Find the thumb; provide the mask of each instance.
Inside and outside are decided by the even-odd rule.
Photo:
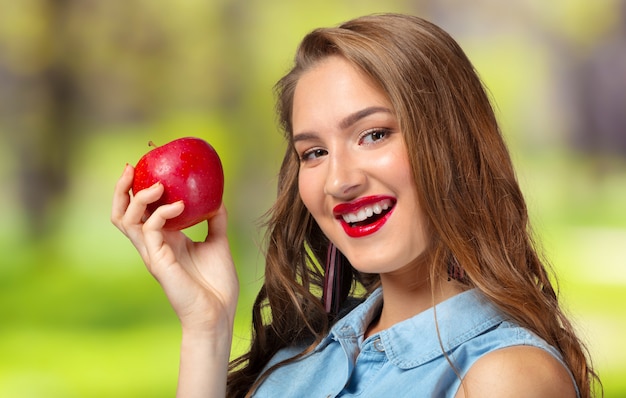
[[[216,238],[219,236],[226,236],[227,230],[227,217],[228,219],[227,211],[224,204],[222,203],[216,214],[208,220],[208,229],[207,236],[205,241]]]

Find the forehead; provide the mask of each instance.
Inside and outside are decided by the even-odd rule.
[[[318,63],[310,69],[302,74],[296,85],[293,101],[292,123],[295,131],[300,127],[305,129],[307,124],[317,121],[341,118],[358,110],[374,106],[391,109],[391,105],[386,95],[371,78],[345,59],[338,56],[332,56],[318,62]]]

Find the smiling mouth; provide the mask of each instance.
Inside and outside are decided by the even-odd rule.
[[[354,212],[342,214],[341,217],[345,223],[352,227],[359,227],[368,225],[376,222],[385,216],[393,206],[393,202],[389,199],[385,199],[373,204],[365,206]]]

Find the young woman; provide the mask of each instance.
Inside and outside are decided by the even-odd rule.
[[[190,242],[182,233],[163,231],[163,224],[183,211],[183,202],[160,207],[143,222],[146,205],[158,199],[164,190],[160,184],[129,197],[134,170],[128,165],[115,188],[112,222],[130,238],[149,269],[163,287],[183,326],[178,395],[186,397],[328,397],[332,396],[515,397],[591,397],[596,377],[582,344],[561,309],[549,275],[530,237],[526,206],[488,98],[469,60],[453,39],[441,29],[417,17],[389,14],[361,17],[335,28],[315,30],[305,37],[298,50],[293,68],[277,85],[279,114],[288,144],[280,173],[277,201],[269,213],[265,281],[253,307],[253,340],[250,352],[228,364],[238,285],[226,236],[226,212],[223,208],[209,223],[209,234],[204,242]]]

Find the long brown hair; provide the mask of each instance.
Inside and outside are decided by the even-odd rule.
[[[363,72],[388,95],[404,135],[420,203],[428,221],[432,244],[427,253],[432,276],[447,272],[447,265],[453,257],[466,273],[463,281],[467,288],[476,287],[515,322],[537,334],[560,351],[575,380],[583,398],[592,397],[594,381],[599,381],[592,367],[586,350],[561,308],[545,263],[539,256],[532,238],[525,201],[518,185],[511,161],[486,92],[473,66],[457,43],[442,29],[418,17],[394,14],[364,16],[334,28],[318,29],[307,35],[298,49],[293,69],[276,84],[278,114],[288,145],[279,176],[277,201],[268,214],[265,282],[253,306],[253,341],[249,352],[231,363],[228,397],[242,397],[252,388],[269,359],[280,349],[292,345],[313,344],[326,334],[333,319],[326,314],[319,295],[323,278],[320,264],[329,243],[301,201],[298,192],[298,158],[291,142],[292,129],[291,122],[293,94],[299,77],[327,56],[336,55],[343,57]],[[366,293],[376,284],[375,280],[367,279],[364,284]],[[356,272],[353,276],[356,282],[364,282]]]

